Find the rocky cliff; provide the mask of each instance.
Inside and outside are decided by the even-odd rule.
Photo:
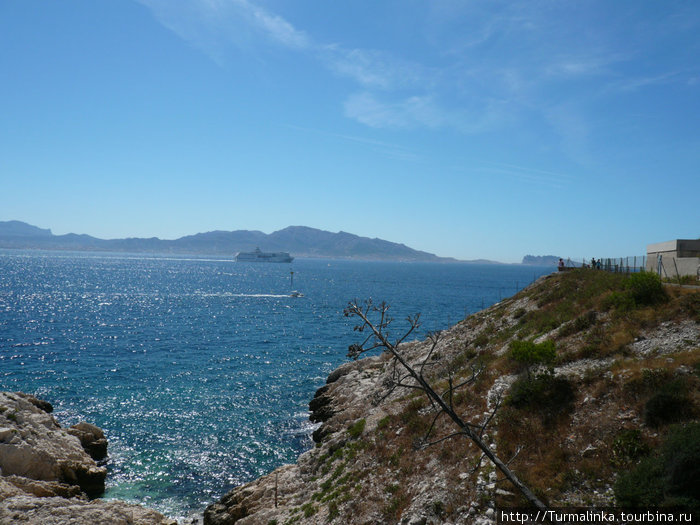
[[[423,367],[426,378],[445,398],[542,501],[551,506],[637,504],[661,504],[688,496],[664,485],[660,493],[664,501],[634,500],[635,481],[623,483],[641,461],[663,460],[657,452],[679,425],[687,427],[697,421],[700,385],[700,291],[661,287],[661,283],[600,272],[580,270],[546,277],[513,297],[466,319],[445,332],[434,349],[431,341],[417,341],[400,345],[401,355],[415,368]],[[496,508],[522,506],[526,500],[483,457],[480,450],[443,415],[439,415],[420,389],[396,386],[396,361],[387,352],[343,365],[330,375],[311,403],[311,419],[320,425],[314,433],[315,447],[291,464],[235,489],[205,511],[205,525],[299,524],[494,524]],[[551,360],[533,358],[526,367],[513,348],[545,348],[552,349]],[[681,470],[672,475],[692,477],[678,486],[700,486],[698,472]],[[458,391],[449,387],[474,376],[474,380]],[[412,312],[393,312],[396,317]],[[690,464],[700,459],[691,455]]]
[[[173,521],[154,511],[122,502],[89,499],[104,493],[106,469],[95,462],[107,456],[107,442],[101,429],[84,421],[68,429],[62,428],[51,414],[51,405],[30,395],[19,393],[0,392],[0,525],[21,524],[36,525],[93,524],[116,525],[175,525]]]

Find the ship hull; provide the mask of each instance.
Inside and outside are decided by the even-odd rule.
[[[294,258],[288,252],[263,252],[257,248],[254,252],[241,252],[236,255],[235,260],[238,262],[258,262],[281,263],[291,263]]]

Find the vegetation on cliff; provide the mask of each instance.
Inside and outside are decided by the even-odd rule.
[[[649,274],[626,276],[591,270],[576,270],[545,277],[518,294],[468,318],[446,331],[435,345],[433,341],[403,343],[399,348],[404,359],[443,391],[450,392],[450,404],[463,419],[484,426],[483,440],[543,502],[550,506],[638,504],[668,505],[681,504],[697,508],[698,465],[698,409],[700,405],[700,290],[666,286]],[[233,491],[206,511],[205,524],[373,523],[490,523],[496,507],[523,506],[524,500],[469,440],[448,437],[456,430],[448,418],[438,416],[422,390],[395,387],[395,359],[388,352],[344,365],[334,372],[312,402],[312,419],[322,424],[313,435],[318,445],[293,464]],[[449,386],[472,376],[476,367],[483,370],[466,389],[455,393]],[[435,445],[424,446],[428,433]]]

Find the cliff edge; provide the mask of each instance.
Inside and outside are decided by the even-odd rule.
[[[700,486],[698,469],[679,469],[665,473],[669,455],[682,453],[686,465],[698,464],[700,388],[700,291],[666,287],[647,273],[636,277],[589,270],[579,270],[544,277],[520,293],[466,319],[444,332],[436,348],[428,340],[401,344],[401,355],[416,368],[425,363],[426,376],[438,391],[445,391],[456,411],[483,434],[482,438],[540,499],[550,506],[629,505],[699,505],[682,487]],[[233,490],[205,510],[204,525],[375,524],[492,524],[498,508],[527,506],[520,493],[483,458],[480,450],[432,407],[421,390],[395,386],[396,362],[388,352],[344,364],[330,375],[311,402],[311,420],[320,423],[313,436],[317,446],[300,456],[298,461]],[[652,497],[638,487],[649,484],[639,466],[653,462],[666,477],[653,479],[659,489]],[[482,371],[466,388],[451,392],[449,386],[469,378],[477,369]],[[526,348],[535,356],[528,364],[516,350]],[[667,445],[684,438],[691,445]],[[413,312],[393,312],[395,318]]]

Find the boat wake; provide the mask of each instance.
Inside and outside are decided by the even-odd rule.
[[[283,298],[290,297],[290,295],[288,294],[231,294],[232,297],[247,297],[270,298]]]
[[[194,294],[197,296],[202,297],[225,297],[248,298],[289,298],[291,294],[283,294],[261,293],[233,293],[229,292],[213,293],[200,293],[202,292]]]

